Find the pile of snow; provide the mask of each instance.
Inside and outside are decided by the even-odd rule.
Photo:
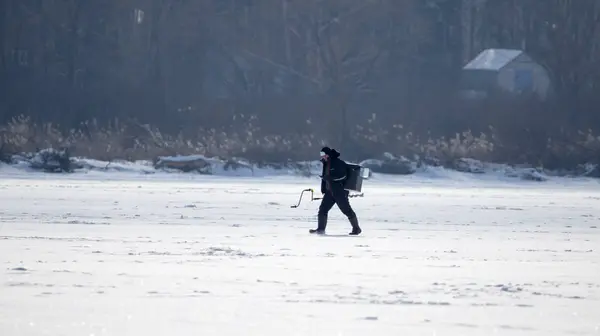
[[[69,172],[72,170],[70,157],[68,151],[64,149],[60,150],[50,148],[48,149],[43,149],[36,153],[26,153],[19,155],[13,155],[11,159],[11,164],[27,169],[48,172]]]
[[[211,158],[201,155],[193,155],[189,156],[177,156],[159,157],[154,165],[155,170],[170,172],[192,172],[210,175],[245,176],[295,175],[308,176],[318,175],[321,171],[321,164],[317,161],[277,163],[252,163],[244,159],[232,158],[233,159]]]
[[[447,167],[443,167],[441,163],[437,160],[429,158],[422,159],[418,158],[412,160],[403,156],[397,157],[389,153],[384,153],[382,158],[369,159],[359,162],[361,166],[368,168],[374,173],[382,174],[401,175],[426,175],[439,177],[451,171],[467,174],[476,174],[508,177],[531,181],[544,181],[548,180],[547,174],[540,169],[529,167],[512,167],[507,165],[487,163],[471,158],[461,158],[449,163]]]
[[[73,170],[76,172],[91,172],[89,171],[108,172],[132,173],[139,174],[154,174],[156,171],[151,161],[137,161],[131,162],[122,160],[108,161],[104,161],[82,158],[72,158],[73,164],[76,168]]]
[[[598,164],[594,164],[588,163],[589,164],[580,165],[577,169],[576,175],[579,176],[591,177],[596,178],[600,178],[600,167]]]
[[[389,153],[384,153],[383,158],[378,158],[365,160],[359,163],[362,166],[369,169],[374,172],[385,174],[402,175],[408,175],[412,174],[416,172],[418,167],[417,163],[408,159],[403,156],[398,158]]]
[[[461,172],[480,174],[485,173],[485,167],[484,163],[478,160],[473,159],[469,158],[461,158],[456,160],[452,164],[454,169]]]

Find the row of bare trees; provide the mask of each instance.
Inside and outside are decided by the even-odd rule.
[[[155,125],[167,132],[197,131],[197,127],[227,129],[247,123],[250,116],[258,120],[263,131],[269,133],[322,133],[338,144],[351,144],[356,125],[363,127],[376,115],[380,125],[398,125],[422,134],[447,134],[504,120],[485,111],[466,117],[452,101],[461,67],[484,48],[522,48],[550,71],[555,91],[547,112],[557,127],[578,129],[600,127],[600,100],[595,92],[600,81],[600,0],[203,0],[195,1],[173,0],[5,0],[0,2],[0,120],[5,121],[22,113],[38,120],[72,127],[92,118],[103,122],[130,118]],[[506,130],[529,126],[515,122],[504,123]]]

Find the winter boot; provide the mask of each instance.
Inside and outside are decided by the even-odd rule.
[[[325,231],[327,223],[327,216],[325,215],[321,215],[319,216],[318,217],[318,225],[317,229],[310,229],[309,231],[310,233],[323,234],[325,233]]]
[[[362,231],[360,227],[359,226],[358,220],[355,216],[354,218],[349,219],[352,226],[352,231],[348,234],[351,235],[359,235]]]

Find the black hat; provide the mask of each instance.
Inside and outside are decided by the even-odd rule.
[[[332,149],[326,146],[322,148],[321,151],[322,152],[326,154],[331,157],[336,157],[336,158],[340,156],[340,155],[341,154],[334,149]]]

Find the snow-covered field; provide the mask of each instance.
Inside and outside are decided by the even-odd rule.
[[[292,210],[301,189],[318,186],[318,181],[291,177],[235,178],[177,175],[78,174],[65,176],[5,172],[0,179],[0,336],[57,335],[141,335],[567,335],[600,335],[600,189],[598,183],[582,180],[558,180],[542,183],[478,180],[462,177],[378,177],[364,183],[365,197],[351,199],[363,227],[363,236],[349,237],[350,226],[336,207],[331,213],[327,236],[309,236],[308,229],[316,225],[317,202],[307,202]]]

